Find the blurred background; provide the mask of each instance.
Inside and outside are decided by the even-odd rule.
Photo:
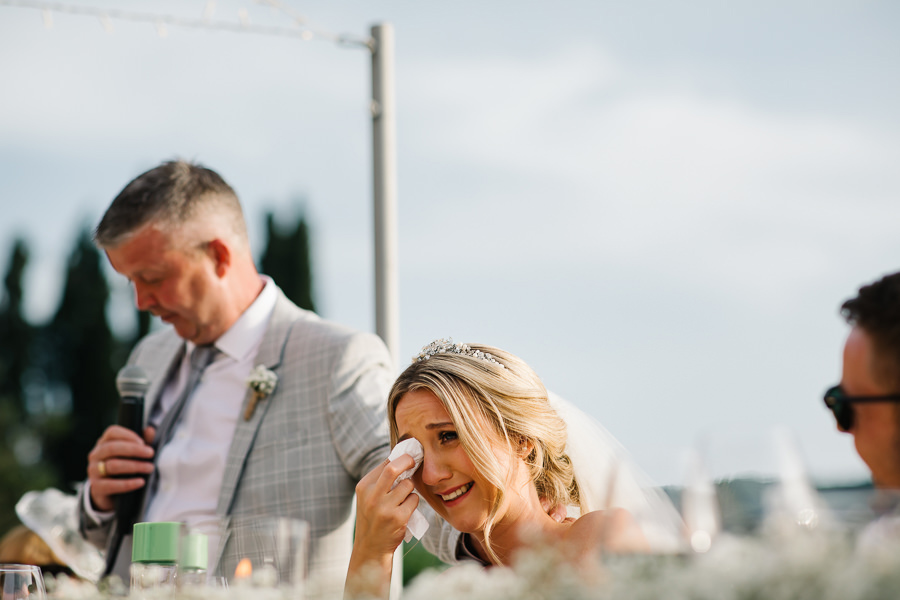
[[[54,485],[66,489],[83,475],[87,452],[115,413],[114,377],[135,338],[152,325],[133,310],[131,291],[90,244],[90,231],[117,192],[137,174],[175,157],[195,160],[221,173],[242,198],[260,266],[328,319],[374,331],[371,183],[370,54],[329,40],[327,32],[367,38],[371,24],[391,22],[396,31],[399,188],[401,360],[438,336],[499,346],[525,358],[552,389],[597,419],[617,437],[656,483],[683,483],[685,451],[723,430],[751,436],[779,425],[791,431],[811,476],[822,486],[866,482],[868,472],[821,403],[822,391],[840,379],[840,355],[846,329],[837,308],[863,284],[900,268],[900,77],[900,5],[888,2],[596,2],[311,2],[65,0],[54,5],[111,9],[106,19],[0,2],[0,273],[0,531],[23,491]],[[301,16],[312,40],[166,26],[115,18],[114,10],[292,28]],[[759,444],[732,443],[724,454],[733,469],[764,475]]]

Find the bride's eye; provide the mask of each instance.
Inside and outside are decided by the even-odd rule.
[[[458,437],[456,431],[443,431],[439,433],[439,439],[441,443],[448,443],[457,440]]]

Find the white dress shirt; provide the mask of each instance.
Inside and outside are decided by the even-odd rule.
[[[157,452],[158,485],[142,520],[148,522],[179,521],[210,536],[210,561],[215,560],[218,525],[216,509],[227,457],[238,419],[243,417],[241,409],[247,393],[247,381],[276,303],[276,291],[271,279],[263,276],[264,288],[254,302],[214,344],[218,352],[213,361],[206,369],[188,401],[168,443]],[[164,387],[158,404],[151,414],[149,425],[158,426],[163,416],[176,402],[187,382],[190,372],[190,355],[196,345],[188,341],[186,352],[175,375]],[[86,501],[88,514],[100,522],[113,518],[114,513],[96,513]]]
[[[275,289],[267,283],[257,299],[214,344],[218,352],[212,363],[206,368],[186,407],[170,441],[160,450],[157,458],[158,488],[148,507],[145,517],[147,521],[181,521],[191,525],[214,518],[227,455],[247,390],[246,380],[254,367],[253,363],[275,305]],[[166,386],[161,395],[160,408],[150,419],[150,424],[157,426],[163,416],[175,403],[187,382],[190,372],[190,353],[195,345],[187,341],[187,351],[176,375]]]

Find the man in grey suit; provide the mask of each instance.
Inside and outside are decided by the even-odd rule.
[[[94,236],[115,269],[133,283],[138,309],[150,311],[172,327],[145,337],[128,360],[149,374],[144,437],[116,425],[108,427],[89,454],[88,480],[81,497],[81,530],[87,539],[104,548],[114,526],[114,500],[118,494],[146,488],[138,520],[181,521],[198,526],[226,516],[269,515],[299,518],[310,523],[310,580],[321,596],[340,596],[352,545],[352,504],[356,482],[388,455],[389,443],[384,411],[385,399],[393,377],[388,352],[379,338],[329,323],[291,303],[272,280],[260,275],[254,266],[239,200],[231,188],[216,172],[184,161],[167,162],[137,177],[112,201]],[[278,378],[272,393],[258,394],[247,385],[248,376],[264,367]],[[131,542],[126,537],[113,571],[127,578]]]

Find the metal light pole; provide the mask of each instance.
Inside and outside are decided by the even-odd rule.
[[[394,61],[394,33],[392,24],[385,23],[371,26],[372,79],[373,159],[374,211],[376,332],[384,341],[391,355],[395,369],[399,364],[399,328],[397,234],[397,184]]]
[[[394,33],[392,24],[382,23],[371,27],[372,78],[373,176],[375,265],[375,294],[376,332],[386,344],[395,370],[399,365],[399,328],[397,234],[397,183],[394,54]],[[402,588],[403,558],[402,545],[394,552],[390,594],[390,600],[400,599]]]

